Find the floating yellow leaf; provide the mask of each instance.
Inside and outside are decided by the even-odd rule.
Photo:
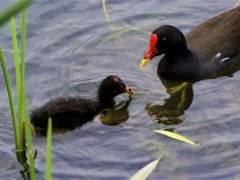
[[[130,178],[130,180],[144,180],[150,175],[157,165],[160,160],[165,156],[163,155],[161,156],[157,159],[147,165],[138,171],[135,175]]]
[[[183,136],[169,131],[161,130],[152,130],[155,132],[165,135],[174,139],[178,139],[177,140],[185,142],[192,145],[197,145],[198,147],[198,144]]]

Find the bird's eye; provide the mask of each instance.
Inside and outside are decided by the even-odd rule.
[[[123,82],[121,80],[119,83],[120,88],[123,89],[125,88],[125,86]]]
[[[125,88],[124,84],[120,84],[120,88],[123,89]]]
[[[167,39],[165,38],[163,38],[163,41],[167,41]]]

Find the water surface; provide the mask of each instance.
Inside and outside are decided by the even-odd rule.
[[[130,101],[128,95],[121,95],[116,98],[117,103],[114,108],[103,112],[91,122],[75,130],[56,133],[53,137],[53,179],[128,179],[142,167],[164,153],[165,157],[148,179],[240,179],[239,127],[240,87],[240,73],[236,72],[233,77],[221,77],[214,79],[201,81],[192,85],[188,84],[178,91],[174,93],[168,89],[177,85],[159,79],[156,73],[158,58],[156,58],[142,71],[139,67],[141,59],[147,49],[149,36],[153,29],[164,24],[171,24],[177,26],[185,33],[201,22],[225,11],[233,6],[235,1],[202,0],[200,4],[193,0],[177,1],[150,0],[146,1],[135,0],[131,1],[107,1],[107,11],[110,21],[106,22],[100,1],[93,0],[87,1],[70,0],[66,1],[46,0],[40,0],[28,8],[26,82],[29,108],[32,109],[46,102],[53,97],[71,95],[81,95],[87,98],[93,98],[100,82],[104,77],[113,74],[119,76],[122,80],[139,94]],[[4,89],[4,80],[1,73],[0,84],[1,88],[0,125],[0,179],[24,179],[19,172],[23,169],[16,160],[15,155],[11,119],[6,89]],[[45,137],[38,136],[33,138],[34,146],[38,151],[36,162],[38,179],[43,179],[45,172]],[[9,70],[14,80],[13,58],[11,48],[11,39],[8,32],[10,27],[6,26],[0,29],[0,41],[6,55]],[[154,133],[153,129],[171,129],[199,143],[200,147],[194,147]],[[6,0],[0,1],[1,9],[10,3]],[[124,32],[114,36],[112,35],[120,31]],[[19,28],[21,23],[16,23]]]

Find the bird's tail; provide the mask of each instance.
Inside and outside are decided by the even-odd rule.
[[[233,8],[240,7],[240,0],[237,0],[237,1],[233,7]]]

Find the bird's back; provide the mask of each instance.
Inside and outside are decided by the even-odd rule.
[[[196,52],[200,56],[203,68],[213,75],[223,74],[222,70],[227,71],[233,68],[238,64],[240,64],[240,8],[238,7],[233,9],[214,17],[199,25],[189,32],[186,36],[188,46],[191,50]],[[202,72],[205,74],[207,72]]]
[[[33,110],[31,113],[30,118],[32,124],[36,127],[43,128],[47,128],[48,118],[52,116],[53,123],[53,127],[56,128],[67,128],[67,129],[76,127],[81,125],[93,119],[94,116],[100,112],[100,108],[98,103],[78,97],[61,97],[50,100],[49,102],[42,106]]]

